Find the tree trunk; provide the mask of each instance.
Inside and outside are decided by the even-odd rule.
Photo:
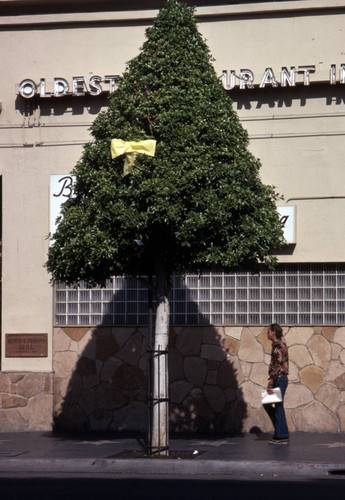
[[[168,393],[168,348],[169,328],[170,306],[169,301],[170,281],[164,269],[161,266],[157,271],[156,300],[157,298],[156,319],[154,340],[153,363],[153,370],[152,391],[153,401],[151,431],[151,453],[165,455],[169,455],[169,416]]]

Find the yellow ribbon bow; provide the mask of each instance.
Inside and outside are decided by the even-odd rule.
[[[111,139],[111,154],[113,159],[121,155],[125,155],[123,174],[124,176],[131,172],[135,167],[139,167],[140,165],[136,160],[137,153],[145,154],[151,156],[155,155],[156,140],[145,140],[137,142],[131,141],[124,141],[120,139]]]

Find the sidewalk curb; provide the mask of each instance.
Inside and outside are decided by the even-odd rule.
[[[56,474],[60,473],[77,474],[111,474],[165,476],[171,475],[184,477],[193,476],[212,477],[251,476],[269,478],[276,476],[283,477],[298,477],[323,478],[332,476],[331,471],[337,471],[339,476],[343,470],[345,478],[345,463],[300,462],[266,461],[242,461],[170,459],[135,459],[79,458],[72,459],[60,458],[41,458],[21,459],[9,458],[0,460],[0,473],[46,473]]]

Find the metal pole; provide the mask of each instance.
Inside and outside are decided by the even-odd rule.
[[[149,276],[149,281],[150,285],[148,289],[148,336],[149,334],[148,343],[148,405],[149,413],[148,436],[148,452],[151,456],[152,452],[152,431],[153,409],[153,344],[153,304],[152,281],[152,276]]]

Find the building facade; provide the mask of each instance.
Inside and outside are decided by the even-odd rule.
[[[262,162],[261,176],[264,183],[275,185],[283,197],[279,206],[288,244],[280,253],[276,271],[252,275],[248,273],[175,276],[172,300],[171,344],[169,350],[171,402],[171,428],[176,431],[249,431],[256,427],[266,431],[271,429],[260,404],[261,388],[266,386],[270,347],[266,338],[267,325],[275,320],[283,325],[291,359],[290,384],[285,401],[291,431],[345,431],[345,220],[342,216],[345,206],[343,155],[345,128],[345,55],[344,50],[345,0],[301,0],[274,2],[194,2],[200,29],[214,57],[214,65],[250,138],[250,149]],[[137,54],[163,1],[132,2],[130,7],[123,2],[44,2],[0,0],[0,39],[2,51],[0,105],[0,163],[2,211],[2,250],[0,430],[36,430],[58,428],[102,430],[144,430],[147,426],[147,353],[148,337],[147,292],[137,281],[111,277],[105,289],[75,289],[61,284],[52,289],[44,266],[59,205],[70,192],[70,173],[90,138],[89,128],[97,114],[107,108],[107,94],[116,90],[116,82],[129,60]]]

